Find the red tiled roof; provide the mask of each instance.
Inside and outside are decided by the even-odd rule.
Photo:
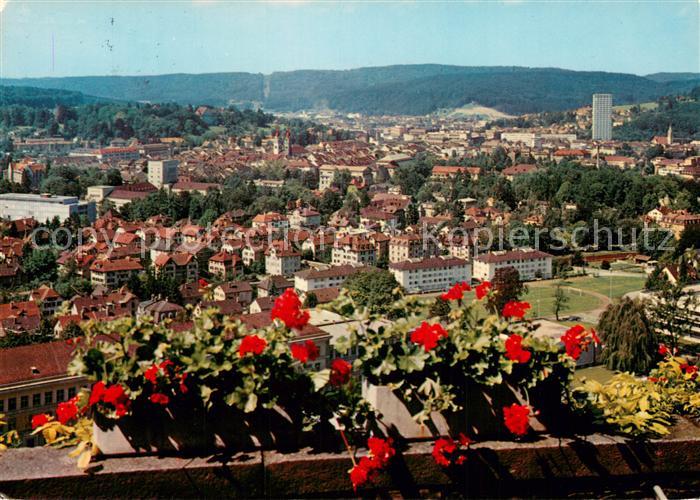
[[[36,344],[4,349],[0,349],[0,386],[29,381],[47,379],[66,375],[67,368],[72,356],[73,346],[67,346],[64,340],[52,342]]]

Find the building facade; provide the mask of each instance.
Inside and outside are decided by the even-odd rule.
[[[399,284],[409,292],[414,293],[420,293],[446,290],[456,283],[471,282],[471,266],[467,260],[451,257],[433,257],[413,260],[393,263],[389,264],[389,270],[394,276]]]
[[[176,183],[178,179],[178,174],[179,160],[152,160],[148,162],[148,182],[157,188],[161,188],[166,185],[172,185]]]
[[[525,281],[537,279],[550,279],[552,276],[552,255],[546,253],[538,250],[528,249],[519,249],[512,251],[506,251],[492,252],[478,256],[473,259],[473,268],[474,278],[484,281],[489,281],[493,279],[497,270],[506,267],[513,267],[519,272],[520,280]]]
[[[612,139],[612,94],[593,94],[592,109],[592,139],[606,141]]]
[[[53,220],[56,216],[62,222],[73,216],[86,216],[91,223],[96,217],[96,206],[94,202],[82,201],[73,196],[62,196],[42,194],[13,193],[0,194],[0,218],[10,220],[32,218],[41,223]]]

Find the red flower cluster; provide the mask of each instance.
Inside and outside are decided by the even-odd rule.
[[[49,415],[45,414],[37,414],[32,417],[31,423],[32,429],[35,429],[42,426],[46,424],[50,421],[50,419]]]
[[[128,412],[131,402],[123,387],[118,384],[113,384],[108,387],[101,380],[93,385],[88,403],[90,407],[98,403],[102,403],[110,405],[114,408],[117,417],[122,417]]]
[[[508,359],[520,363],[527,363],[531,357],[531,352],[522,348],[522,336],[515,334],[511,334],[505,342],[506,354],[505,354]]]
[[[439,323],[432,325],[424,321],[420,326],[411,333],[410,340],[414,343],[422,345],[425,351],[428,352],[435,348],[441,338],[445,338],[449,335]]]
[[[587,331],[585,329],[582,325],[575,325],[567,330],[560,340],[564,344],[567,355],[568,355],[575,360],[578,360],[582,352],[587,349],[590,343],[600,344],[600,340],[597,335],[594,329]]]
[[[530,407],[526,405],[519,405],[514,403],[509,407],[503,407],[504,423],[511,433],[520,436],[527,434],[529,427],[529,418],[531,411]]]
[[[455,284],[449,291],[441,294],[441,299],[447,301],[455,300],[459,300],[463,298],[464,292],[472,290],[471,289],[470,285],[465,282]]]
[[[144,374],[144,378],[148,381],[155,385],[157,381],[158,376],[162,373],[165,377],[169,375],[168,369],[175,364],[169,360],[165,360],[159,364],[155,364],[150,367]]]
[[[488,281],[483,281],[482,283],[475,288],[476,298],[479,300],[487,296],[491,288],[491,283]]]
[[[56,412],[56,416],[59,422],[64,425],[73,420],[76,419],[80,412],[80,411],[77,405],[77,396],[67,401],[59,403]]]
[[[205,288],[210,285],[209,284],[208,281],[203,278],[201,278],[198,280],[198,284],[199,288]]]
[[[462,446],[467,447],[471,444],[472,441],[462,433],[459,434],[458,442],[455,442],[451,437],[441,438],[437,439],[433,448],[432,455],[436,463],[444,467],[450,466],[453,462],[458,465],[460,465],[466,461],[466,456],[460,452]]]
[[[152,393],[149,399],[152,403],[157,404],[163,405],[164,406],[168,405],[170,400],[168,396],[164,394],[160,393]]]
[[[526,313],[532,306],[527,302],[509,301],[504,306],[502,312],[502,316],[505,318],[511,318],[523,319]]]
[[[694,365],[691,365],[687,363],[682,363],[679,368],[682,372],[687,375],[691,375],[691,379],[695,379],[697,377],[698,371],[698,366]]]
[[[251,353],[257,355],[261,354],[265,348],[267,344],[266,340],[256,335],[248,335],[244,337],[239,347],[239,356],[243,358],[246,354]]]
[[[275,300],[274,305],[271,311],[271,319],[279,319],[289,328],[301,329],[308,323],[310,315],[308,311],[301,311],[302,303],[293,288],[287,288],[284,293]]]
[[[370,437],[367,444],[370,452],[369,456],[362,457],[356,465],[350,470],[349,475],[355,491],[358,487],[363,485],[374,478],[379,471],[387,465],[389,460],[395,455],[395,450],[392,446],[392,442],[391,437],[385,440],[380,438]]]
[[[670,350],[664,343],[660,343],[658,347],[658,354],[664,357],[668,356],[670,354]]]
[[[352,368],[351,364],[344,360],[337,357],[331,364],[330,378],[329,380],[330,384],[334,386],[338,386],[343,385],[349,381]]]
[[[306,363],[308,360],[313,361],[319,357],[320,351],[315,342],[311,340],[307,340],[304,344],[299,343],[290,345],[291,352],[293,357],[298,360],[302,363]]]

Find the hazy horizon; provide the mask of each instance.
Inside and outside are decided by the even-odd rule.
[[[653,2],[545,2],[541,1],[443,2],[366,2],[260,1],[187,0],[155,2],[0,0],[0,78],[23,78],[86,76],[142,76],[242,72],[260,74],[301,70],[340,70],[410,64],[441,64],[459,66],[511,66],[636,74],[641,76],[661,72],[700,72],[700,3],[696,0]]]

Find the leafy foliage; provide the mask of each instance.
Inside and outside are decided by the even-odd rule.
[[[371,312],[388,312],[393,302],[401,296],[400,287],[392,273],[386,270],[380,270],[378,271],[371,271],[354,273],[343,283],[343,288],[356,302],[359,306],[368,308]]]
[[[657,352],[659,342],[653,322],[647,315],[646,306],[643,302],[623,298],[620,302],[609,305],[600,318],[598,325],[605,348],[602,352],[602,358],[607,367],[614,370],[627,371],[638,373],[648,373],[651,368],[655,366],[658,356]]]

